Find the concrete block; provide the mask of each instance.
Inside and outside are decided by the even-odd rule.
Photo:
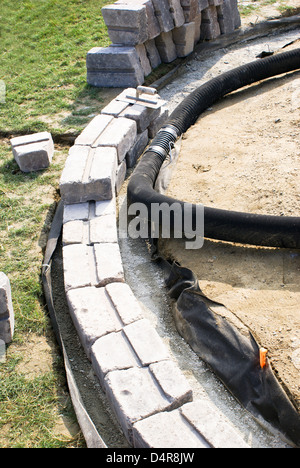
[[[179,27],[183,25],[185,21],[184,14],[180,1],[181,0],[169,0],[170,7],[170,11],[173,19],[174,27]]]
[[[117,226],[115,213],[110,215],[107,215],[96,217],[90,220],[89,225],[89,244],[102,243],[118,243]]]
[[[127,325],[143,318],[143,313],[140,305],[138,301],[132,291],[130,287],[125,283],[111,283],[106,286],[106,291],[118,314],[123,324]]]
[[[98,286],[104,286],[110,283],[115,282],[124,282],[124,274],[122,262],[118,243],[105,243],[101,244],[94,244],[94,251],[96,263],[97,281]]]
[[[11,287],[9,279],[4,272],[0,272],[0,339],[7,344],[11,342],[13,338],[14,332],[14,322],[15,324],[14,315],[14,311],[12,302],[11,291]]]
[[[137,132],[140,133],[144,132],[149,126],[152,121],[160,115],[160,109],[154,109],[148,108],[139,104],[135,104],[125,109],[127,110],[122,112],[121,116],[123,116],[127,118],[135,121],[137,126]],[[135,142],[135,140],[132,144],[132,147]]]
[[[132,168],[136,163],[138,159],[146,148],[149,142],[148,129],[143,132],[138,134],[135,142],[131,149],[128,152],[126,156],[127,167]]]
[[[169,399],[171,403],[170,409],[174,409],[181,406],[185,403],[192,401],[193,397],[193,393],[191,387],[179,368],[173,361],[167,360],[165,361],[161,361],[150,365],[149,368],[158,383],[162,389],[164,393]]]
[[[199,1],[197,0],[181,0],[181,5],[183,9],[185,21],[185,23],[188,23],[193,22],[200,12],[199,5]]]
[[[149,138],[153,139],[156,135],[157,133],[164,124],[169,116],[169,112],[166,106],[162,106],[160,110],[160,113],[157,118],[153,120],[149,126],[148,130],[149,132]]]
[[[75,145],[81,145],[94,147],[97,140],[102,133],[108,125],[113,119],[113,116],[109,115],[104,115],[100,114],[100,115],[95,116],[92,120],[75,140]]]
[[[118,161],[119,165],[122,162],[130,148],[131,148],[135,141],[137,133],[137,126],[135,120],[129,119],[122,117],[118,118],[113,120],[101,135],[97,142],[98,147],[114,147],[117,151]]]
[[[117,165],[117,152],[115,148],[91,148],[87,146],[74,145],[70,150],[60,181],[60,188],[61,196],[65,204],[70,204],[83,203],[91,200],[95,201],[110,200],[113,196],[115,184],[115,176]]]
[[[124,327],[124,332],[144,367],[152,363],[171,358],[170,355],[165,345],[155,329],[147,319],[142,319]]]
[[[195,40],[195,22],[186,23],[179,28],[174,28],[173,33],[172,31],[173,36],[173,40],[175,44],[176,48],[176,52],[178,57],[185,57],[189,55],[193,52],[194,48]]]
[[[88,220],[89,216],[89,204],[90,203],[86,202],[84,203],[65,205],[64,208],[63,219],[63,223],[68,223],[66,222],[77,220],[81,220],[83,221]]]
[[[97,284],[96,267],[92,247],[82,244],[73,244],[69,245],[63,246],[63,264],[64,276],[65,290],[68,291],[72,289],[81,288],[88,286],[92,286]]]
[[[200,12],[209,7],[209,0],[198,0],[199,10]]]
[[[155,43],[158,51],[161,58],[162,62],[166,63],[170,63],[176,59],[177,57],[176,49],[172,36],[172,31],[168,32],[163,32],[155,39]]]
[[[238,9],[236,0],[224,0],[220,6],[217,6],[217,14],[221,32],[221,34],[230,34],[241,25],[241,21],[240,16]]]
[[[128,341],[122,331],[115,333],[110,333],[96,340],[91,349],[91,361],[95,372],[100,381],[103,388],[104,386],[104,379],[107,373],[112,371],[128,369],[134,367],[138,367],[140,364]]]
[[[76,244],[87,244],[87,235],[88,227],[86,222],[79,220],[73,220],[75,221],[70,221],[64,224],[63,227],[63,245]]]
[[[157,48],[155,44],[155,40],[152,39],[145,42],[145,46],[148,59],[152,68],[153,69],[157,68],[162,62]]]
[[[150,62],[148,58],[144,44],[140,44],[136,46],[136,50],[139,57],[140,62],[144,73],[145,77],[151,74],[152,70]]]
[[[148,369],[142,368],[134,367],[127,370],[120,370],[109,372],[105,378],[105,387],[107,395],[121,425],[125,435],[131,444],[132,442],[132,429],[135,422],[156,413],[164,410],[168,407],[169,403],[168,399],[163,395],[152,377]]]
[[[127,171],[127,167],[126,160],[123,160],[121,164],[118,166],[116,174],[116,182],[115,187],[116,191],[116,195],[118,195],[122,187],[125,180]]]
[[[209,6],[218,6],[222,5],[224,0],[209,0]]]
[[[136,448],[161,448],[165,449],[198,448],[210,448],[208,444],[185,420],[181,415],[179,410],[168,412],[160,412],[133,424],[133,446]]]
[[[101,11],[108,30],[108,34],[113,44],[131,45],[132,46],[145,42],[148,38],[147,15],[145,6],[141,4],[131,3],[130,5],[122,4],[115,4],[104,6]]]
[[[116,199],[114,196],[111,200],[96,202],[95,205],[95,216],[114,215],[116,216]]]
[[[171,31],[174,27],[174,23],[172,15],[170,11],[170,5],[168,0],[152,0],[156,17],[157,17],[161,32],[167,32]]]
[[[47,132],[42,132],[34,134],[12,138],[10,141],[12,149],[13,155],[21,171],[26,173],[46,169],[51,164],[54,152],[54,145],[51,134]]]
[[[93,86],[100,87],[125,87],[136,87],[143,84],[144,80],[144,73],[135,47],[131,47],[121,46],[117,47],[113,46],[107,47],[96,47],[91,49],[87,54],[86,60],[87,72],[87,83]]]
[[[195,26],[195,34],[194,41],[196,45],[199,42],[201,34],[201,25],[202,17],[201,13],[196,16],[194,20]]]
[[[188,403],[180,408],[180,412],[184,417],[195,429],[200,434],[207,440],[212,447],[217,448],[250,448],[230,424],[223,414],[218,411],[210,403],[205,400],[196,400],[198,401]]]
[[[146,9],[147,21],[147,33],[148,39],[152,39],[160,34],[161,30],[159,24],[159,23],[155,14],[155,11],[151,0],[138,0],[139,5],[144,5]],[[114,4],[124,4],[129,5],[138,3],[137,2],[137,0],[119,0]]]
[[[221,33],[221,32],[218,20],[217,12],[217,8],[215,6],[211,6],[202,11],[202,13],[201,34],[200,38],[202,39],[200,40],[209,40],[217,38]]]
[[[88,358],[90,359],[91,347],[98,338],[112,332],[119,331],[122,326],[114,309],[107,297],[104,288],[85,287],[73,290],[67,292],[67,299],[71,316],[81,342]]]

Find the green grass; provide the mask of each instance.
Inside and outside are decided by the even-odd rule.
[[[80,0],[18,0],[17,5],[13,5],[11,0],[2,0],[0,14],[0,39],[1,43],[0,58],[1,63],[0,78],[6,84],[6,102],[0,105],[0,131],[13,133],[49,130],[60,133],[81,129],[90,119],[90,115],[96,112],[101,103],[103,90],[91,87],[86,84],[86,54],[93,46],[106,46],[110,43],[101,13],[101,7],[110,1]]]

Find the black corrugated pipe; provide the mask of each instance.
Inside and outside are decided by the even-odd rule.
[[[152,203],[166,203],[170,205],[176,202],[182,205],[188,205],[182,201],[174,199],[158,193],[154,189],[155,182],[164,161],[170,152],[170,148],[179,136],[186,132],[189,127],[194,124],[202,112],[211,106],[222,97],[231,92],[261,80],[296,70],[300,68],[300,48],[292,51],[265,58],[242,66],[225,73],[213,79],[201,86],[189,95],[175,110],[164,127],[156,136],[136,167],[128,186],[128,200],[130,204],[138,202],[144,204],[150,214]],[[289,248],[300,248],[300,218],[262,215],[223,210],[208,207],[204,207],[204,237],[214,239],[245,244]],[[193,227],[196,227],[196,205],[190,205],[193,213]],[[182,209],[182,226],[184,226],[185,209]],[[171,223],[175,221],[171,219]],[[171,225],[171,229],[175,227]]]

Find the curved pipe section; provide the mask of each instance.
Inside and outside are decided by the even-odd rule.
[[[164,127],[159,131],[137,166],[128,185],[128,203],[143,203],[148,209],[149,214],[153,203],[166,203],[170,205],[176,202],[187,206],[185,202],[157,193],[154,189],[155,182],[163,163],[170,151],[172,145],[180,135],[187,131],[190,126],[194,124],[200,115],[222,97],[231,92],[261,80],[300,69],[300,48],[296,50],[258,60],[225,73],[209,81],[190,94],[175,110]],[[262,215],[204,207],[204,237],[219,240],[246,244],[297,249],[300,248],[300,218]],[[192,211],[193,225],[196,225],[196,216],[197,206],[189,205]],[[184,226],[184,209],[182,209],[182,226]],[[171,229],[174,228],[174,219],[171,218]]]

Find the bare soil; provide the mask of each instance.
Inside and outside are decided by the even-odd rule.
[[[296,72],[257,84],[232,94],[205,112],[184,136],[178,161],[172,177],[167,194],[177,199],[223,209],[282,216],[300,216],[299,182],[300,178],[300,141],[299,137],[300,119],[300,73]],[[236,315],[252,332],[260,344],[268,349],[268,355],[274,370],[299,411],[300,405],[300,256],[299,250],[264,248],[207,240],[201,250],[185,250],[184,240],[161,241],[161,248],[164,255],[193,270],[199,279],[200,287],[208,297],[223,304]],[[300,48],[300,40],[284,49]]]

